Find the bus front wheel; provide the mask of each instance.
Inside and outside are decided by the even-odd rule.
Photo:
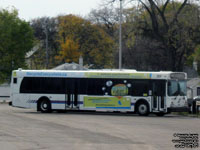
[[[141,102],[143,103],[139,103],[137,107],[137,111],[140,116],[147,116],[149,113],[149,108],[147,103]]]
[[[39,103],[39,110],[44,113],[50,113],[51,111],[51,106],[50,101],[46,99],[42,99]]]

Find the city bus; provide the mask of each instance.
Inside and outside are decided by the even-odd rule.
[[[12,107],[32,108],[42,112],[49,112],[63,110],[84,110],[116,112],[134,112],[144,116],[153,113],[159,116],[175,111],[188,111],[186,92],[186,86],[187,74],[182,72],[142,72],[134,70],[93,70],[71,71],[40,70],[25,70],[20,69],[12,71],[11,86],[11,97]]]

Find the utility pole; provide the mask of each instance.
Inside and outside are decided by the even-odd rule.
[[[122,67],[122,0],[120,0],[120,15],[119,19],[120,23],[119,32],[119,68],[121,71]]]
[[[46,45],[46,69],[48,69],[49,59],[48,61],[49,56],[48,52],[49,54],[48,47],[48,33],[47,26],[47,22],[46,20],[45,29],[45,35],[46,37],[45,41]]]

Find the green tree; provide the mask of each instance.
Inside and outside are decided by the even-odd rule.
[[[75,57],[79,57],[81,54],[85,62],[83,63],[86,65],[90,65],[92,64],[94,68],[109,68],[113,67],[113,50],[114,42],[110,36],[103,30],[96,25],[92,24],[91,22],[84,19],[80,17],[72,15],[67,15],[65,16],[59,16],[59,22],[58,31],[59,39],[58,39],[61,46],[63,45],[67,46],[63,43],[65,43],[70,40],[74,41],[75,45],[79,45],[79,50],[75,49],[74,50],[77,51],[72,54],[80,55]],[[72,56],[67,56],[69,61],[69,57],[71,57],[71,60],[70,58],[71,61],[74,56]],[[69,50],[69,46],[67,51],[73,51]],[[59,53],[64,55],[64,53]]]
[[[26,21],[22,20],[18,17],[18,13],[16,9],[9,11],[5,9],[1,9],[0,12],[0,65],[1,63],[0,70],[0,81],[3,82],[7,79],[10,79],[11,72],[13,69],[22,68],[26,68],[25,59],[26,52],[27,52],[32,48],[33,44],[33,33],[32,29],[29,24]]]

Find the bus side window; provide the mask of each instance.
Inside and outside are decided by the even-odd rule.
[[[163,80],[153,80],[152,83],[153,81],[152,85],[153,95],[156,96],[165,96],[165,86],[166,82]]]
[[[94,78],[89,78],[87,81],[87,86],[88,84],[87,89],[87,94],[90,95],[104,95],[106,92],[109,96],[109,92],[108,94],[105,90],[102,90],[103,87],[105,87],[105,83],[104,79]]]
[[[137,96],[146,96],[144,95],[148,96],[149,91],[150,87],[150,82],[147,80],[133,80],[132,85],[133,85],[132,90],[132,94],[130,95]]]
[[[17,84],[17,78],[13,78],[13,83],[16,84]]]

